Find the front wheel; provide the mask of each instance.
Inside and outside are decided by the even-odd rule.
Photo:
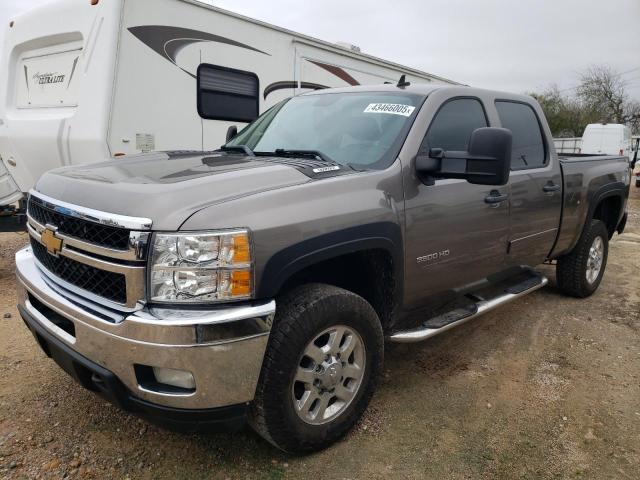
[[[599,220],[592,220],[582,234],[577,244],[570,253],[558,259],[556,271],[557,284],[561,291],[568,295],[580,298],[588,297],[596,291],[603,277],[608,257],[608,242],[609,236],[605,224]]]
[[[325,448],[343,436],[360,418],[373,394],[383,362],[383,335],[379,318],[369,303],[362,298],[348,291],[328,285],[310,284],[295,289],[278,302],[276,319],[271,333],[255,398],[250,416],[250,423],[258,433],[281,450],[291,453],[307,453]]]

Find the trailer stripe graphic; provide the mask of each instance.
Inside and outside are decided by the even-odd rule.
[[[67,87],[67,91],[69,89],[70,85],[71,82],[76,69],[79,58],[80,57],[76,57],[73,63],[72,69],[70,74],[68,83]]]
[[[128,29],[133,35],[154,51],[175,65],[190,76],[196,79],[196,75],[186,70],[178,65],[176,59],[177,55],[183,48],[194,43],[203,42],[212,42],[225,44],[257,52],[266,55],[270,54],[250,46],[225,37],[205,32],[189,29],[177,27],[157,25],[134,26]]]
[[[176,59],[180,51],[187,46],[199,42],[212,42],[225,44],[253,51],[262,54],[271,56],[270,54],[253,47],[222,36],[196,30],[170,26],[156,25],[142,25],[129,28],[129,32],[154,51],[195,79],[196,75],[179,66]],[[309,82],[285,81],[279,81],[268,85],[264,91],[264,98],[274,91],[292,88],[314,89],[315,90],[329,88],[328,86]],[[360,85],[358,81],[341,67],[312,60],[307,60],[353,86]]]
[[[295,88],[312,89],[317,90],[331,87],[324,85],[307,82],[300,82],[300,86],[297,81],[282,81],[269,84],[264,91],[264,98],[274,91],[282,89]],[[361,85],[358,81],[342,68],[337,66],[306,59],[311,63],[329,72],[352,86]]]
[[[334,65],[327,64],[312,60],[308,60],[308,61],[329,72],[341,79],[350,85],[354,86],[361,85],[358,81],[342,68]]]

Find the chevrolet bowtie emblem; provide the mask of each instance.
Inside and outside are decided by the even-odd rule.
[[[48,226],[44,230],[41,235],[41,240],[42,244],[46,247],[48,253],[54,256],[58,255],[62,249],[63,245],[62,239],[56,237],[55,229]]]

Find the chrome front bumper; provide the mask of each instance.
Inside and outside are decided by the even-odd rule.
[[[243,305],[207,310],[142,309],[116,321],[109,319],[104,308],[60,288],[44,275],[37,266],[30,247],[16,253],[16,263],[19,306],[47,332],[79,354],[114,374],[134,396],[154,404],[182,409],[208,409],[246,403],[253,399],[275,310],[275,301],[254,305]],[[142,386],[133,366],[160,367],[190,371],[195,379],[195,392],[179,393]],[[48,318],[51,312],[73,323],[73,330],[61,328]]]

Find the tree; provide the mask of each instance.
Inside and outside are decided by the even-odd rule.
[[[562,94],[557,85],[553,85],[541,93],[533,93],[531,94],[540,104],[544,112],[552,132],[555,137],[577,137],[581,136],[587,124],[597,121],[596,115],[584,108],[580,101],[576,98]]]
[[[626,92],[626,83],[620,74],[615,72],[609,66],[592,66],[581,75],[581,82],[576,91],[577,97],[588,111],[592,112],[594,116],[599,116],[601,122],[612,123],[625,123],[626,118],[625,109],[628,99]]]
[[[627,103],[625,111],[625,121],[631,128],[633,133],[637,135],[640,134],[640,102],[632,100]]]
[[[591,123],[621,123],[630,125],[634,134],[640,133],[640,102],[629,98],[626,89],[627,85],[622,76],[607,66],[591,66],[580,75],[580,84],[575,89],[575,95],[569,95],[558,89],[557,85],[552,85],[543,92],[532,94],[541,105],[549,123],[552,133],[556,137],[574,137],[581,136],[586,126]]]

